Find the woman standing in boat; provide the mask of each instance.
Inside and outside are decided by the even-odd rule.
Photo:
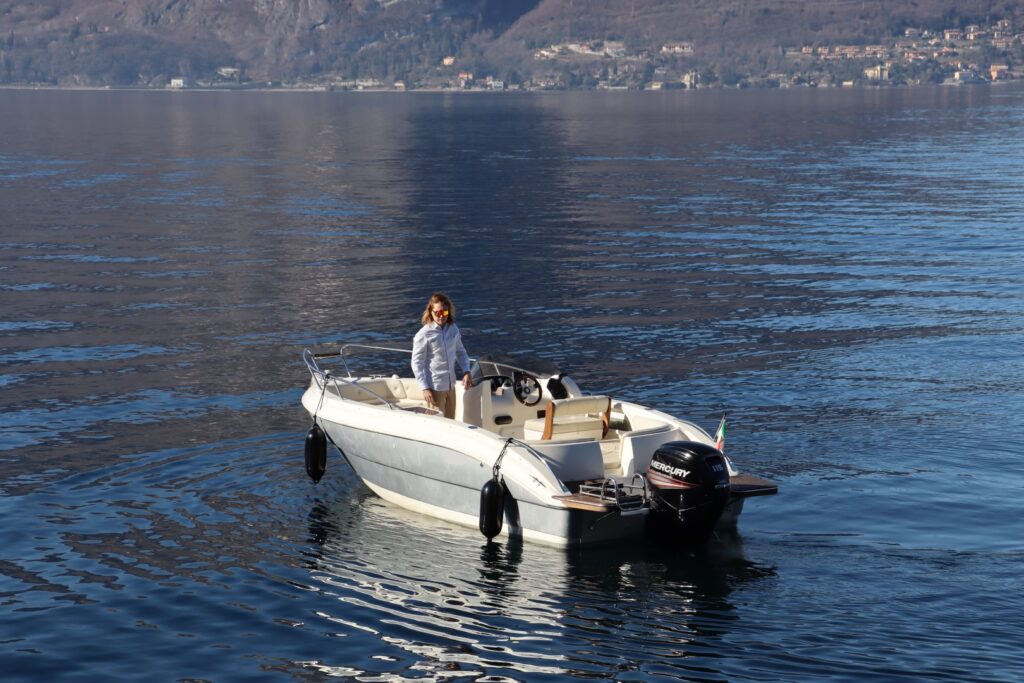
[[[428,404],[437,407],[448,418],[455,418],[455,368],[456,362],[464,371],[463,384],[467,389],[472,386],[469,357],[463,345],[460,332],[455,323],[455,309],[449,297],[442,293],[434,293],[430,298],[420,320],[424,324],[414,338],[411,366]]]

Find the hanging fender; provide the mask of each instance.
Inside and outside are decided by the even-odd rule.
[[[479,528],[481,532],[489,541],[500,533],[503,525],[505,496],[506,490],[503,482],[500,478],[500,465],[509,445],[512,443],[513,439],[509,438],[504,445],[492,468],[492,476],[481,488],[479,520]]]
[[[313,425],[307,433],[305,444],[305,464],[307,475],[317,484],[325,472],[327,450],[326,445],[327,437],[324,431],[317,423],[317,414],[322,406],[329,376],[329,372],[323,374],[322,388],[319,402],[313,414]]]
[[[307,473],[314,483],[318,483],[326,469],[326,437],[325,432],[315,424],[307,433],[305,443],[305,465]]]
[[[486,481],[481,490],[479,526],[481,533],[489,540],[500,534],[503,525],[504,499],[504,484],[493,478]]]

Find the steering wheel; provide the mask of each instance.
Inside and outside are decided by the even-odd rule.
[[[501,375],[483,375],[476,383],[477,386],[488,380],[491,382],[491,391],[495,391],[500,387],[504,385],[512,385],[512,379],[507,376]]]
[[[513,376],[513,392],[517,400],[526,406],[533,406],[537,404],[541,401],[543,391],[537,378],[525,372],[514,371]]]

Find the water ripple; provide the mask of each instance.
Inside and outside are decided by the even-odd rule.
[[[1024,221],[1024,90],[990,88],[664,93],[655,98],[564,93],[556,97],[384,97],[344,94],[0,92],[0,179],[0,289],[3,305],[0,393],[0,652],[6,681],[130,679],[153,670],[172,680],[441,680],[1021,680],[1019,586],[1024,520],[1016,463],[1024,447],[1021,244]],[[780,481],[780,496],[748,501],[738,534],[723,534],[702,555],[629,545],[568,552],[515,542],[486,543],[477,533],[399,510],[372,496],[333,449],[325,479],[312,485],[303,467],[302,347],[335,348],[340,339],[409,345],[428,292],[452,293],[469,353],[530,352],[558,363],[588,391],[651,404],[711,429],[727,413],[730,455],[740,467]],[[406,371],[404,355],[382,370],[364,355],[349,362],[368,371]]]

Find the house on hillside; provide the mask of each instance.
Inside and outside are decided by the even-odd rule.
[[[694,52],[694,47],[692,43],[688,42],[680,42],[678,43],[667,43],[662,45],[660,49],[660,53],[666,55],[692,55]]]
[[[604,41],[604,55],[613,58],[622,58],[626,56],[626,48],[625,43],[618,41]]]
[[[889,80],[889,65],[880,64],[878,65],[864,69],[864,77],[871,81],[885,81]]]
[[[966,29],[966,36],[967,40],[974,41],[984,38],[988,33],[978,25],[969,25]]]

